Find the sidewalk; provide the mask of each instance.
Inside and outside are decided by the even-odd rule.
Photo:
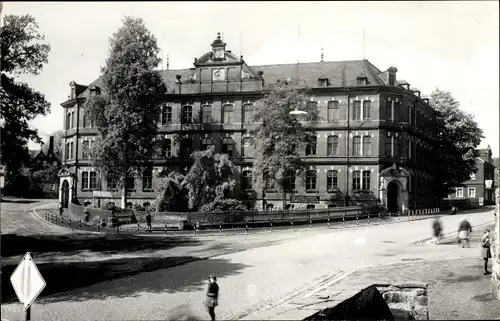
[[[456,246],[456,236],[451,236],[442,240],[441,244],[428,246],[448,247],[443,253],[443,260],[402,263],[363,269],[350,274],[346,277],[309,297],[285,303],[258,315],[250,315],[243,319],[265,319],[272,320],[301,319],[316,312],[327,306],[326,298],[331,301],[341,298],[343,293],[347,293],[354,288],[361,288],[376,283],[423,282],[428,284],[428,307],[430,319],[460,320],[487,319],[500,319],[500,305],[491,295],[491,276],[483,276],[483,261],[480,255],[480,238],[485,228],[493,228],[489,226],[476,230],[472,233],[471,248],[477,249],[477,257],[472,257],[456,259],[447,259],[445,258],[465,250]]]

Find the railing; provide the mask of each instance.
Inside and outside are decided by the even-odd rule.
[[[440,208],[431,208],[427,209],[423,209],[413,210],[408,211],[407,217],[408,215],[408,220],[417,219],[427,218],[433,216],[440,213]]]

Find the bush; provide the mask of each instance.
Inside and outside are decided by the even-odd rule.
[[[132,208],[133,210],[138,211],[146,211],[146,207],[141,204],[137,202],[134,202]]]
[[[203,205],[200,209],[200,211],[205,212],[244,212],[248,211],[246,204],[244,202],[234,199],[217,199],[212,202],[208,204]]]
[[[116,206],[114,202],[108,202],[101,207],[103,210],[107,210],[110,211],[116,208]]]

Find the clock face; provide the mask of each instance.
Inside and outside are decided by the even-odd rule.
[[[215,58],[220,59],[224,58],[224,53],[223,49],[216,49],[214,53],[215,54]]]
[[[213,79],[216,80],[224,80],[225,72],[224,74],[224,69],[214,69],[213,72]]]

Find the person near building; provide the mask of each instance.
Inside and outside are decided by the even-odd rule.
[[[439,244],[442,233],[442,224],[439,218],[436,218],[433,222],[432,226],[433,230],[433,243],[435,244]]]
[[[484,260],[484,275],[488,275],[492,273],[488,270],[488,262],[491,257],[491,239],[490,230],[486,229],[483,234],[481,238],[482,248],[482,256]]]
[[[470,233],[472,233],[472,228],[470,222],[464,216],[461,221],[459,225],[458,233],[458,237],[462,248],[467,247],[469,247],[469,241]]]
[[[63,205],[62,200],[59,204],[59,213],[61,217],[63,214]]]
[[[146,216],[147,230],[147,231],[151,233],[152,231],[152,218],[150,212],[148,211]]]
[[[219,287],[217,283],[217,279],[215,275],[210,275],[209,278],[209,282],[208,286],[207,295],[206,305],[212,321],[216,320],[215,319],[215,308],[218,304],[218,299]]]

